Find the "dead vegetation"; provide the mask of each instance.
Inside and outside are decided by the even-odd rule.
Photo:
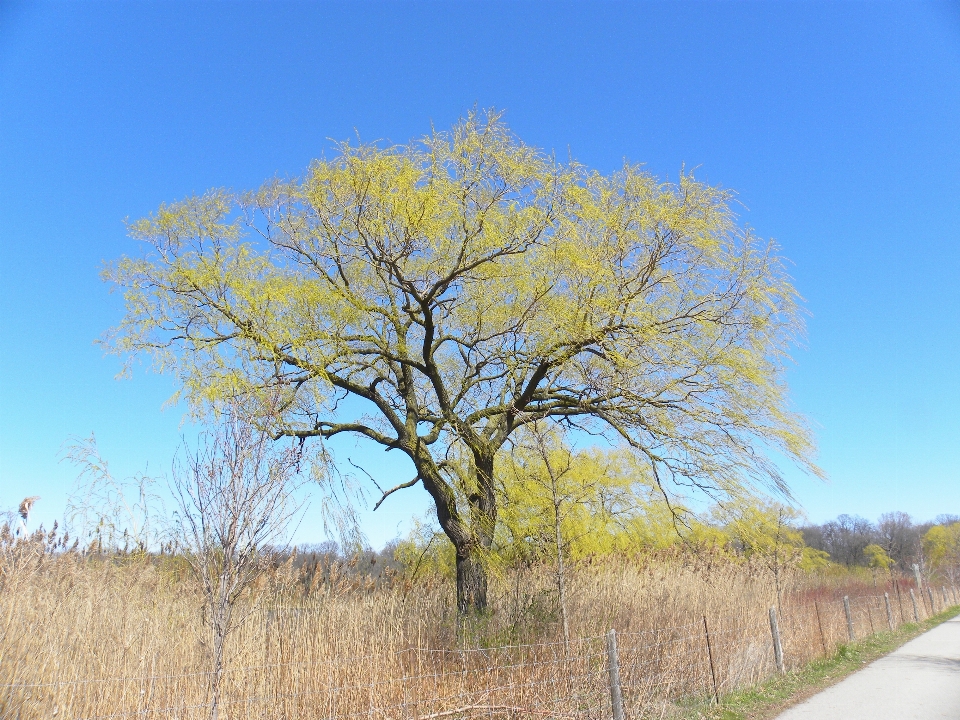
[[[714,674],[720,693],[755,682],[775,672],[767,613],[776,600],[773,579],[760,563],[733,562],[727,556],[676,552],[582,563],[569,572],[567,597],[571,642],[565,647],[551,567],[506,570],[493,586],[494,612],[467,622],[458,622],[452,583],[430,575],[411,583],[402,569],[373,575],[371,563],[320,556],[279,561],[242,600],[250,612],[228,644],[224,661],[221,716],[234,718],[419,717],[512,715],[601,717],[610,714],[605,632],[616,628],[624,697],[632,718],[645,713],[669,717],[686,698],[712,694]],[[0,564],[0,716],[21,718],[167,717],[198,718],[209,714],[210,646],[202,615],[203,596],[180,557],[142,555],[85,556],[61,549],[55,539],[37,534],[29,542],[5,537]],[[808,661],[847,639],[838,582],[831,587],[802,572],[790,572],[784,581],[781,624],[788,667]],[[882,591],[891,591],[895,623],[912,620],[909,597],[898,600],[895,589],[864,586],[852,602],[856,631],[863,635],[887,627]],[[704,617],[715,663],[711,674]]]

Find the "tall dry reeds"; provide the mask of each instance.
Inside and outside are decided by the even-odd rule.
[[[507,571],[495,582],[492,614],[458,623],[453,586],[442,578],[421,578],[411,585],[402,574],[376,581],[336,562],[327,565],[280,563],[244,602],[257,604],[227,646],[222,696],[222,716],[233,718],[431,718],[509,713],[545,717],[609,717],[605,631],[617,629],[623,694],[632,717],[647,711],[668,718],[680,698],[711,695],[714,676],[720,692],[752,683],[775,672],[767,611],[777,601],[773,580],[763,566],[733,561],[720,555],[672,553],[642,558],[606,560],[582,564],[569,572],[567,605],[571,642],[564,644],[551,567],[531,567]],[[167,557],[84,557],[71,552],[48,553],[22,542],[6,545],[0,560],[0,716],[6,718],[203,717],[209,709],[209,647],[201,613],[202,600],[179,559]],[[796,572],[785,579],[780,622],[788,667],[828,652],[847,637],[839,586],[824,588],[812,578]],[[851,602],[860,635],[887,627],[881,592],[865,587]],[[913,620],[908,606],[904,618],[895,604],[896,620]],[[713,669],[706,649],[706,628],[710,633]]]

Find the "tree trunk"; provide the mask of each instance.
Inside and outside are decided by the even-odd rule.
[[[486,611],[487,605],[488,572],[486,555],[492,547],[497,513],[494,480],[494,454],[474,452],[476,491],[467,498],[470,511],[470,542],[457,549],[457,590],[458,610],[461,615]]]
[[[483,612],[487,607],[487,589],[488,585],[487,554],[492,546],[497,514],[495,488],[493,477],[493,452],[474,452],[474,490],[468,495],[469,523],[465,520],[458,509],[456,496],[437,471],[428,454],[424,452],[418,459],[417,468],[424,485],[435,501],[439,524],[455,548],[456,558],[457,606],[459,615]]]
[[[218,720],[223,669],[224,650],[226,638],[226,631],[222,608],[218,608],[213,621],[213,670],[210,677],[211,703],[209,716],[211,720]]]
[[[487,571],[484,560],[476,550],[462,553],[458,549],[456,557],[457,585],[457,605],[459,614],[463,615],[485,611],[487,605]]]

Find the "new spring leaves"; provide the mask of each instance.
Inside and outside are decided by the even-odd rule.
[[[124,258],[105,272],[125,293],[127,313],[108,342],[117,353],[152,355],[159,369],[176,372],[184,395],[198,410],[237,397],[274,435],[324,439],[349,432],[405,454],[436,506],[439,523],[457,550],[458,603],[462,610],[486,605],[484,553],[491,545],[497,514],[496,457],[531,422],[563,423],[599,432],[633,449],[667,497],[678,482],[724,496],[758,483],[782,487],[782,478],[762,450],[773,447],[813,472],[811,438],[801,418],[787,408],[782,361],[801,326],[796,295],[771,244],[759,241],[735,223],[729,193],[682,175],[678,184],[662,183],[634,165],[606,175],[544,154],[513,137],[497,115],[474,113],[454,127],[405,146],[341,145],[335,158],[315,161],[301,180],[268,182],[257,191],[239,195],[220,190],[160,208],[152,217],[131,224],[131,234],[150,248],[141,259]]]

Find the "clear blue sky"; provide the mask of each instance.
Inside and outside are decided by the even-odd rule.
[[[780,242],[810,313],[808,341],[791,373],[794,402],[816,423],[828,485],[791,472],[796,496],[814,521],[846,512],[873,518],[887,510],[904,510],[920,520],[960,509],[960,5],[907,3],[496,3],[85,2],[24,4],[1,0],[0,22],[0,508],[15,506],[24,495],[40,494],[35,516],[47,524],[60,515],[74,472],[56,458],[67,436],[95,433],[118,474],[166,470],[182,432],[182,409],[160,410],[172,390],[171,380],[137,371],[131,381],[114,381],[119,364],[91,343],[121,317],[121,304],[97,278],[100,264],[139,249],[125,235],[122,219],[143,216],[162,203],[217,186],[249,188],[274,175],[297,175],[336,138],[402,141],[448,125],[473,106],[505,108],[507,121],[523,140],[609,171],[628,158],[674,180],[682,166],[697,168],[698,177],[739,191],[745,223]],[[427,505],[423,490],[388,501],[366,527],[375,545],[395,535],[405,517]],[[408,473],[380,454],[368,463],[385,480]],[[321,539],[311,513],[298,533],[301,540]]]

